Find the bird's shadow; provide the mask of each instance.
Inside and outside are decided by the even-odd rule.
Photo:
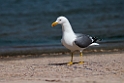
[[[66,62],[62,63],[51,63],[47,65],[53,65],[58,66],[67,65],[68,63],[69,62]],[[73,64],[79,64],[79,62],[73,62]]]

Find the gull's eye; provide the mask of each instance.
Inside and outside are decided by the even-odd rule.
[[[61,19],[58,20],[61,21]]]

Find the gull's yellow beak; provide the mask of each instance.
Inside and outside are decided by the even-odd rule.
[[[57,25],[58,23],[59,22],[54,22],[50,25],[53,27]]]

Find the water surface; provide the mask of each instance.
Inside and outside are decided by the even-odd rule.
[[[6,46],[27,45],[49,45],[60,44],[60,42],[62,34],[61,30],[61,26],[57,26],[53,28],[51,27],[51,23],[56,20],[57,17],[62,15],[67,17],[70,21],[75,32],[81,33],[88,34],[92,36],[96,36],[100,38],[104,41],[117,41],[124,40],[124,0],[78,0],[80,1],[74,0],[25,0],[0,0],[0,46]]]

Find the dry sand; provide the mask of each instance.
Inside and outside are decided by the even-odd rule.
[[[71,66],[67,66],[66,64],[69,60],[70,62],[70,56],[66,56],[66,54],[62,55],[56,55],[52,57],[49,57],[51,55],[46,55],[47,57],[43,57],[27,58],[17,57],[1,58],[0,61],[0,83],[124,83],[124,53],[119,53],[110,53],[92,54],[88,54],[84,56],[84,62],[86,62],[82,65],[78,64],[78,62],[80,59],[80,57],[78,56],[74,56],[74,60],[75,64]]]

